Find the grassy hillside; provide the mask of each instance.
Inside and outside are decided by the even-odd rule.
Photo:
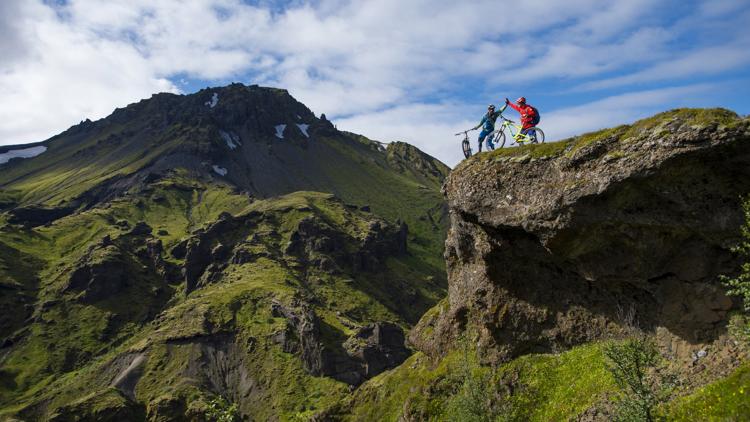
[[[0,418],[19,417],[25,420],[215,419],[223,415],[251,415],[263,419],[304,420],[334,406],[349,394],[351,387],[400,362],[410,353],[403,345],[403,333],[445,294],[445,271],[441,256],[447,224],[440,186],[449,169],[441,163],[405,143],[385,146],[357,135],[340,132],[282,90],[235,84],[184,96],[161,94],[119,110],[97,122],[86,121],[40,144],[48,149],[35,158],[15,159],[0,166],[0,370]],[[220,99],[215,108],[205,104],[216,93]],[[275,129],[280,123],[286,126],[281,137]]]
[[[37,290],[31,280],[22,286],[36,302],[25,326],[14,320],[5,322],[2,333],[13,343],[3,351],[0,407],[4,413],[33,418],[55,415],[90,415],[103,409],[159,414],[158,403],[166,401],[186,412],[181,406],[198,406],[194,412],[204,412],[213,399],[239,400],[237,386],[212,386],[211,381],[194,381],[185,368],[197,365],[212,348],[229,348],[223,352],[242,362],[246,376],[253,379],[252,395],[258,400],[237,402],[244,413],[293,419],[324,410],[341,400],[349,391],[347,384],[330,378],[311,376],[295,353],[285,352],[272,338],[286,327],[286,319],[272,313],[272,302],[291,306],[304,301],[321,321],[321,337],[335,353],[343,353],[341,343],[371,321],[392,321],[408,329],[442,294],[442,287],[430,272],[432,267],[411,255],[389,257],[377,271],[357,271],[345,265],[333,272],[316,268],[283,251],[302,221],[312,220],[346,240],[342,246],[354,255],[377,217],[354,209],[326,193],[301,192],[277,198],[253,202],[221,186],[201,184],[176,175],[107,205],[66,217],[47,226],[28,229],[6,224],[0,232],[6,260],[14,258],[8,251],[38,260],[31,273],[41,282]],[[243,222],[238,229],[222,232],[220,242],[239,245],[253,257],[246,263],[229,263],[210,283],[186,295],[183,281],[167,282],[143,255],[144,245],[160,241],[168,252],[193,230],[203,226],[230,210]],[[126,284],[93,300],[69,288],[72,272],[83,262],[112,262],[121,263],[128,273]],[[139,353],[148,357],[132,398],[110,387],[122,364],[117,362]],[[126,221],[146,222],[154,229],[151,235],[135,235]],[[118,253],[100,247],[106,235]],[[169,256],[173,264],[180,265],[185,261]]]

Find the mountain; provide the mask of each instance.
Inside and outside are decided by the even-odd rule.
[[[750,120],[723,109],[698,110],[680,109],[622,126],[555,143],[500,150],[475,156],[456,166],[442,187],[450,207],[451,225],[445,250],[449,287],[448,297],[423,317],[409,338],[418,351],[399,367],[364,384],[338,414],[343,418],[355,420],[406,420],[615,420],[623,402],[637,410],[644,402],[630,401],[614,375],[611,350],[620,351],[615,357],[641,375],[631,378],[642,396],[654,401],[654,415],[670,420],[748,420],[750,381],[748,319],[720,281],[722,275],[736,275],[743,261],[731,249],[742,240],[740,228],[744,224],[743,203],[750,193]],[[641,344],[655,344],[661,366],[650,368]],[[667,390],[651,390],[656,379]]]
[[[403,344],[407,330],[445,295],[445,268],[441,256],[447,225],[446,207],[439,190],[449,168],[404,142],[384,145],[338,129],[323,116],[319,118],[283,90],[235,84],[187,95],[158,94],[94,122],[87,120],[41,143],[0,148],[0,280],[0,417],[27,420],[214,420],[225,415],[265,420],[309,419],[341,402],[353,387],[406,359],[412,352]]]
[[[207,420],[413,421],[434,420],[613,420],[648,409],[650,417],[671,420],[747,420],[750,416],[750,319],[738,298],[728,295],[721,277],[738,275],[744,259],[733,250],[741,239],[750,188],[750,120],[724,109],[678,109],[626,125],[547,144],[477,154],[451,170],[407,143],[383,144],[340,130],[281,90],[236,84],[182,96],[161,93],[96,122],[84,122],[44,142],[0,148],[0,420],[202,421]]]

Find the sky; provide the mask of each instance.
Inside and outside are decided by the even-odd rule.
[[[0,146],[42,141],[87,118],[94,120],[108,116],[113,110],[160,92],[191,93],[203,88],[237,82],[284,88],[318,115],[323,113],[341,129],[355,132],[380,141],[408,141],[452,166],[461,159],[460,139],[452,134],[477,125],[488,105],[523,96],[540,111],[548,142],[632,121],[676,107],[726,107],[746,116],[750,111],[750,0],[675,1],[669,0],[527,0],[523,1],[369,0],[268,1],[213,0],[0,0]],[[517,119],[517,113],[509,109],[505,115]]]

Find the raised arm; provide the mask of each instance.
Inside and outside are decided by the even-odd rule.
[[[506,106],[509,105],[515,110],[520,113],[521,113],[521,108],[518,106],[509,101],[508,97],[507,99],[506,97],[505,102]]]

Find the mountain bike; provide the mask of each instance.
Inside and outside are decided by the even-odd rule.
[[[471,129],[461,132],[455,134],[455,136],[464,135],[464,137],[462,141],[462,148],[465,158],[469,158],[472,154],[472,150],[470,146],[470,140],[469,142],[468,132],[473,130],[475,129]]]
[[[519,145],[544,143],[545,139],[544,133],[539,127],[535,126],[528,129],[526,134],[522,134],[522,126],[517,124],[517,123],[501,115],[499,116],[502,120],[502,124],[499,129],[497,129],[487,136],[495,144],[496,148],[500,148],[504,147],[506,140],[505,130],[507,129],[510,135],[513,140],[509,146],[514,144]]]

